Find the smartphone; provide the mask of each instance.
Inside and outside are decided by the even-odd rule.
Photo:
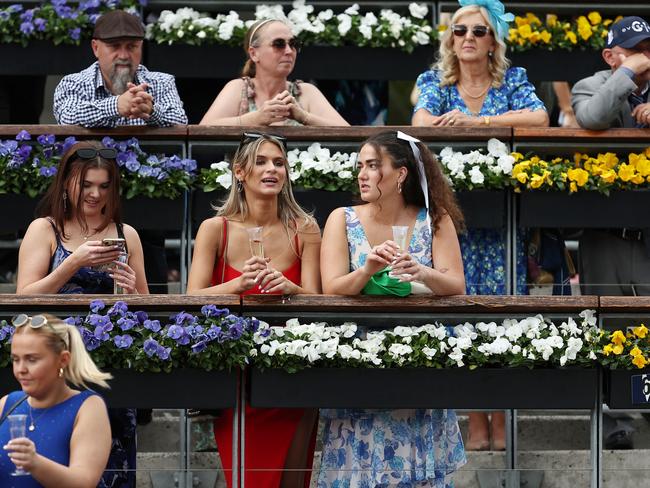
[[[126,246],[126,242],[124,238],[104,238],[101,243],[105,246],[119,246],[120,250],[125,253]]]

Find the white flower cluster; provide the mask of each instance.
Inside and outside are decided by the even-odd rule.
[[[298,369],[311,366],[420,367],[473,367],[487,365],[508,367],[557,366],[576,365],[587,366],[597,359],[595,353],[599,334],[594,311],[588,310],[580,313],[580,323],[570,317],[558,326],[540,315],[520,319],[504,319],[499,325],[495,322],[464,323],[453,327],[453,332],[441,324],[429,324],[415,327],[401,326],[384,330],[373,330],[362,333],[353,322],[338,326],[329,326],[325,323],[300,324],[297,318],[289,320],[285,327],[270,327],[263,323],[254,338],[257,347],[254,356],[266,357],[266,366]]]
[[[439,159],[443,167],[443,171],[451,184],[455,189],[494,188],[502,188],[509,182],[515,160],[508,150],[508,146],[495,138],[488,140],[487,155],[480,150],[474,150],[465,154],[454,150],[450,147],[446,147],[439,153]]]
[[[292,5],[292,10],[286,15],[281,4],[256,6],[255,19],[243,21],[236,12],[230,11],[228,15],[220,14],[213,17],[187,7],[179,9],[175,12],[164,10],[156,21],[147,26],[147,38],[160,43],[168,43],[183,42],[193,44],[200,44],[207,41],[234,45],[240,44],[249,26],[259,19],[280,19],[291,25],[294,34],[313,44],[340,45],[346,43],[362,46],[381,47],[398,47],[409,51],[418,46],[431,44],[437,34],[427,19],[428,9],[426,5],[414,3],[409,5],[409,16],[405,17],[389,9],[382,9],[377,16],[374,12],[360,13],[358,4],[353,5],[340,14],[336,14],[330,9],[323,10],[315,14],[313,5],[307,5],[304,0],[295,0]]]
[[[308,188],[326,189],[331,191],[338,190],[350,190],[356,187],[356,178],[354,174],[357,154],[336,152],[334,154],[327,148],[322,147],[319,143],[313,143],[306,150],[294,149],[287,153],[291,181],[296,185]],[[232,184],[232,176],[229,163],[225,161],[210,164],[209,169],[203,169],[201,173],[203,184],[210,189],[218,188],[229,189]]]

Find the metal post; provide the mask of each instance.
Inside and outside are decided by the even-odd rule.
[[[179,454],[180,456],[180,473],[178,480],[179,488],[189,488],[192,486],[191,479],[191,474],[188,482],[188,467],[189,465],[188,460],[189,452],[188,445],[189,447],[188,434],[188,420],[185,409],[180,411],[179,425],[180,429],[180,440],[179,444],[180,450]]]
[[[592,477],[591,478],[591,488],[600,488],[602,485],[602,451],[603,447],[602,432],[603,395],[603,388],[602,384],[603,378],[602,368],[598,368],[598,380],[597,393],[594,405],[592,409],[590,418],[591,424],[591,444],[590,448]]]
[[[245,460],[245,448],[246,444],[245,439],[246,434],[245,433],[246,395],[246,374],[243,369],[240,374],[241,381],[240,382],[239,411],[240,430],[239,428],[240,436],[240,458],[239,462],[240,478],[240,487],[245,488],[246,461]]]
[[[238,374],[237,388],[234,411],[233,410],[232,431],[232,463],[231,467],[232,485],[233,488],[239,488],[239,446],[240,428],[239,430],[240,422],[240,412],[241,408],[240,401],[241,396],[243,371],[240,370]],[[228,475],[224,470],[224,476]]]
[[[179,253],[180,261],[180,281],[181,293],[186,293],[188,273],[191,254],[191,234],[190,195],[190,191],[184,191],[184,219],[181,233],[181,237]]]

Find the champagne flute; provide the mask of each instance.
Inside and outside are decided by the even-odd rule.
[[[10,436],[11,440],[22,437],[25,437],[26,433],[26,423],[27,415],[23,414],[15,414],[7,416],[9,423]],[[20,467],[16,466],[15,470],[10,474],[13,476],[19,476],[30,475]]]
[[[393,240],[400,248],[400,252],[404,253],[408,253],[408,244],[407,240],[409,228],[409,226],[392,226]],[[411,276],[406,274],[402,275],[393,275],[392,272],[388,274],[390,277],[399,279],[402,277],[406,277]]]
[[[393,240],[400,248],[401,251],[408,253],[408,245],[407,241],[409,226],[392,226]]]
[[[263,235],[263,227],[253,227],[247,229],[248,234],[249,238],[249,243],[252,256],[264,258]]]

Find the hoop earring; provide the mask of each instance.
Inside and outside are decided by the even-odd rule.
[[[244,192],[243,191],[243,183],[238,179],[236,184],[237,190],[240,193]]]
[[[67,201],[68,197],[67,194],[67,190],[64,190],[62,198],[63,200],[63,204],[64,214],[67,210]]]
[[[60,367],[59,369],[58,376],[59,378],[63,378],[64,376],[64,371],[63,367]]]

